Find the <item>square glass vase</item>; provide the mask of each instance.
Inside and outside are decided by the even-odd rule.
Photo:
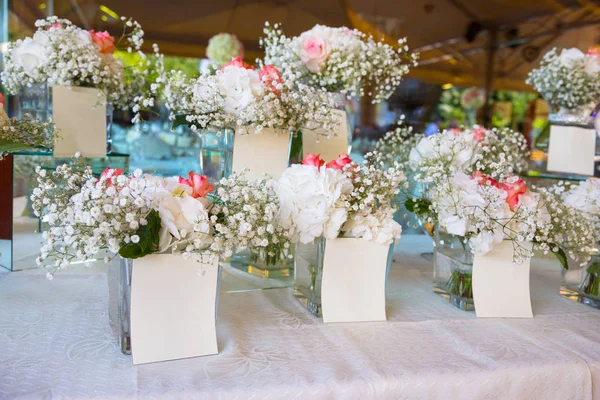
[[[586,264],[582,266],[580,263],[569,259],[568,264],[569,268],[562,271],[563,276],[560,293],[565,298],[600,309],[600,253],[596,252]]]
[[[434,240],[434,251],[433,262],[434,266],[433,275],[433,290],[451,304],[460,309],[466,311],[475,311],[473,299],[472,282],[472,272],[474,256],[468,244],[464,238],[451,235],[436,229]]]
[[[118,340],[121,352],[127,355],[131,355],[131,295],[132,271],[135,260],[117,256],[109,262],[107,272],[108,294],[108,314],[109,324],[112,329],[114,335]],[[221,267],[219,264],[219,275],[217,283],[215,310],[215,319],[218,312],[221,277]]]
[[[233,147],[235,131],[234,128],[209,128],[197,132],[201,140],[200,163],[201,174],[206,175],[211,182],[218,182],[220,179],[229,177],[232,173],[233,153]]]
[[[281,255],[269,256],[266,251],[254,252],[247,249],[233,254],[230,259],[230,265],[235,268],[261,278],[284,280],[290,278],[293,274],[294,265],[293,252],[291,249],[287,255]]]
[[[23,86],[17,96],[18,100],[17,102],[18,106],[16,114],[17,118],[22,119],[26,113],[39,121],[44,121],[48,119],[52,119],[53,113],[53,106],[52,89],[45,83],[43,84],[33,84],[30,86]],[[107,154],[110,154],[112,150],[112,133],[113,111],[113,107],[110,103],[106,103],[106,146]]]
[[[294,297],[313,315],[317,317],[322,317],[322,282],[323,274],[326,239],[321,237],[315,239],[313,243],[304,244],[299,242],[295,244],[294,265]],[[392,243],[389,249],[386,267],[385,281],[387,286],[390,267],[393,260],[393,248],[394,244]]]

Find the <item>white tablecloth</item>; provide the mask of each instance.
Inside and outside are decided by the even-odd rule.
[[[560,272],[559,264],[544,260],[533,260],[532,284],[534,319],[476,319],[474,314],[455,309],[431,291],[431,264],[420,257],[420,252],[431,250],[430,241],[425,237],[405,236],[397,247],[388,287],[388,322],[326,325],[308,314],[293,297],[290,288],[221,295],[217,327],[220,355],[132,367],[130,357],[121,354],[108,324],[106,276],[102,273],[61,273],[50,283],[42,271],[26,271],[0,275],[0,399],[29,398],[154,398],[285,399],[323,398],[362,399],[372,398],[409,399],[600,399],[600,311],[561,298],[558,293]]]

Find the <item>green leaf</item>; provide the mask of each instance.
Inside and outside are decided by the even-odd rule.
[[[558,247],[558,251],[554,252],[553,253],[559,261],[564,269],[568,270],[568,263],[566,254],[563,249],[559,248]]]
[[[159,235],[161,227],[161,220],[157,211],[153,210],[146,216],[147,224],[144,226],[140,226],[136,232],[140,239],[138,243],[131,242],[124,245],[120,248],[119,253],[121,257],[133,259],[140,258],[158,251],[159,249]]]
[[[410,198],[405,201],[405,206],[407,210],[414,213],[418,215],[424,215],[429,213],[430,211],[431,202],[426,199],[418,199]]]
[[[174,129],[180,126],[187,126],[189,127],[191,125],[189,121],[187,121],[186,117],[188,116],[184,114],[182,115],[177,115],[173,121],[172,125],[172,129]]]
[[[417,202],[415,199],[410,198],[405,201],[405,208],[409,211],[413,213],[415,213],[415,209]]]

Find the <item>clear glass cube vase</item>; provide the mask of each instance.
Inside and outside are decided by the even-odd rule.
[[[433,291],[438,294],[459,309],[467,311],[475,311],[473,299],[472,282],[472,272],[474,256],[465,238],[451,235],[436,227],[434,239],[434,255],[433,262],[434,266],[433,281]]]
[[[313,243],[304,244],[299,242],[295,244],[294,265],[294,297],[312,314],[317,317],[322,317],[322,282],[323,274],[326,243],[326,238],[320,237],[315,239]],[[393,260],[393,243],[389,248],[387,259],[385,279],[386,285],[388,280],[390,267]]]
[[[18,97],[16,117],[22,119],[27,114],[39,121],[43,121],[48,119],[52,119],[53,113],[53,101],[51,88],[45,83],[39,83],[28,86],[23,86],[19,92]],[[113,106],[107,102],[106,107],[106,149],[108,155],[112,150],[112,136]]]
[[[132,273],[133,265],[135,260],[116,256],[108,265],[107,277],[109,297],[108,310],[109,323],[113,331],[113,334],[117,337],[122,354],[131,355],[131,295]],[[217,284],[215,310],[215,318],[218,312],[221,275],[221,266],[219,266],[219,275],[217,280]]]
[[[266,249],[258,252],[254,251],[244,250],[233,254],[230,259],[230,265],[235,268],[256,276],[263,278],[271,278],[283,280],[292,276],[294,265],[293,252],[292,248],[284,254],[280,252],[275,252],[269,253]]]
[[[560,292],[562,296],[569,299],[595,308],[600,310],[600,252],[595,252],[589,261],[583,265],[579,262],[568,260],[569,269],[563,269],[563,278]]]
[[[197,132],[201,140],[200,163],[201,173],[209,178],[210,182],[218,182],[220,179],[229,177],[232,173],[233,153],[233,148],[235,129],[234,128],[210,128],[203,130]]]

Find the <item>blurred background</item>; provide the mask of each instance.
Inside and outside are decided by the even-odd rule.
[[[263,56],[259,42],[265,21],[282,23],[288,35],[297,35],[317,24],[355,28],[391,43],[406,36],[411,50],[421,54],[419,67],[414,68],[388,101],[375,105],[367,98],[349,101],[347,107],[355,124],[352,151],[357,156],[372,149],[377,139],[394,126],[401,115],[419,132],[478,124],[490,127],[510,127],[524,133],[534,149],[537,138],[544,133],[549,110],[546,104],[525,82],[527,73],[538,64],[542,55],[553,47],[577,47],[584,50],[600,44],[600,8],[598,2],[589,0],[227,0],[215,1],[103,0],[0,0],[0,50],[5,50],[6,42],[32,35],[35,20],[53,15],[68,19],[85,29],[106,30],[118,37],[119,16],[134,17],[145,30],[145,51],[150,52],[155,42],[166,56],[167,69],[182,69],[191,77],[207,66],[206,49],[209,39],[220,32],[233,33],[244,45],[246,62],[252,63]],[[165,110],[159,109],[158,116],[138,128],[132,127],[128,113],[115,114],[113,129],[113,151],[131,154],[131,167],[165,175],[182,174],[198,166],[198,139],[188,130],[171,131]]]

